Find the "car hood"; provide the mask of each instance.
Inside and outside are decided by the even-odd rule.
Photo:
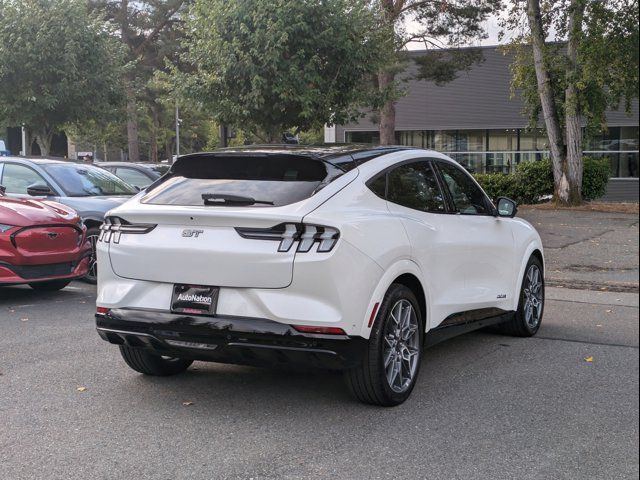
[[[133,197],[131,196],[93,196],[89,197],[63,197],[59,199],[60,202],[76,210],[83,219],[97,219],[102,220],[106,212],[124,203]]]
[[[77,223],[79,219],[78,214],[71,208],[56,202],[27,199],[20,199],[4,197],[0,197],[0,224],[4,224],[16,226],[27,226],[39,224],[64,224],[68,223],[73,224]]]

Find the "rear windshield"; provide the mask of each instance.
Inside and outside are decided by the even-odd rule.
[[[210,205],[225,206],[280,206],[292,204],[308,198],[331,181],[344,172],[324,162],[308,157],[293,155],[263,155],[245,156],[203,156],[180,159],[174,166],[166,179],[157,185],[152,185],[145,196],[141,199],[142,203],[169,205],[194,206]]]

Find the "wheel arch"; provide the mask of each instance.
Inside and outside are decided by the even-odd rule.
[[[513,296],[513,311],[517,310],[520,298],[520,294],[524,277],[525,271],[531,257],[535,257],[541,262],[543,269],[543,276],[544,278],[545,264],[542,246],[537,242],[531,242],[526,249],[521,262],[517,279],[516,289]]]
[[[89,230],[89,228],[100,227],[104,221],[93,218],[85,218],[83,221],[86,226]]]
[[[420,308],[422,321],[424,327],[426,325],[427,315],[426,302],[426,298],[422,284],[418,278],[413,273],[405,273],[393,280],[391,284],[400,284],[405,286],[411,290],[416,297]]]
[[[361,336],[365,338],[369,338],[371,331],[369,324],[371,319],[372,312],[377,310],[383,300],[385,295],[392,284],[397,283],[404,285],[412,291],[418,300],[424,324],[425,331],[428,331],[430,327],[429,322],[430,315],[429,306],[429,290],[422,280],[423,276],[417,264],[410,260],[404,259],[398,261],[384,272],[372,294],[362,323]]]

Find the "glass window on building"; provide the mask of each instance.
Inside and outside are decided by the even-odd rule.
[[[345,134],[345,143],[350,143],[379,144],[380,140],[379,132],[375,131],[360,131],[362,132],[354,131],[346,131]]]
[[[434,132],[434,144],[433,148],[437,151],[444,152],[451,152],[456,151],[456,131],[449,131],[439,130]]]
[[[548,153],[549,147],[545,129],[520,129],[519,133],[520,137],[519,145],[520,147],[519,162],[528,161],[538,161],[548,157]]]
[[[589,135],[585,133],[585,155],[594,158],[604,158],[609,159],[612,177],[638,177],[638,126],[632,127],[611,127],[599,133]]]
[[[487,130],[488,138],[488,151],[518,151],[518,145],[517,141],[518,135],[518,129],[506,129],[502,130]]]
[[[518,129],[505,129],[501,130],[487,130],[488,144],[488,151],[485,169],[486,173],[511,173],[514,169],[519,159],[517,152],[518,148]]]
[[[460,152],[481,151],[485,151],[486,147],[485,143],[486,137],[485,130],[459,130],[457,137],[457,147],[456,151]]]
[[[399,145],[418,147],[416,148],[429,148],[428,143],[427,132],[423,131],[402,131],[397,133],[399,136]]]
[[[620,127],[620,139],[619,170],[618,175],[625,177],[638,177],[638,171],[639,155],[638,151],[639,145],[639,128],[637,127]]]

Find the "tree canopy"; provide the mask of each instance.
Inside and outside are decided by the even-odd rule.
[[[0,99],[0,117],[14,125],[24,125],[33,135],[40,148],[42,155],[48,155],[53,134],[65,125],[77,125],[92,119],[107,120],[122,98],[120,88],[124,62],[120,46],[106,24],[97,16],[89,13],[86,2],[79,0],[0,0]]]
[[[522,0],[513,3],[503,26],[511,38],[509,49],[515,52],[515,61],[512,67],[514,88],[521,91],[532,127],[536,126],[541,113],[544,120],[554,167],[555,187],[555,201],[562,204],[581,204],[583,139],[582,127],[586,125],[588,133],[607,129],[605,112],[609,108],[630,110],[632,98],[638,98],[639,40],[638,0]],[[553,41],[548,40],[552,32],[556,32]]]
[[[279,0],[261,0],[228,2],[221,0],[196,0],[185,19],[188,33],[183,60],[191,69],[190,73],[178,75],[178,82],[189,97],[199,101],[219,122],[240,126],[267,141],[278,141],[284,130],[296,127],[303,130],[315,128],[326,123],[344,123],[357,117],[370,92],[371,80],[380,61],[373,14],[364,1],[356,0],[295,1]]]

